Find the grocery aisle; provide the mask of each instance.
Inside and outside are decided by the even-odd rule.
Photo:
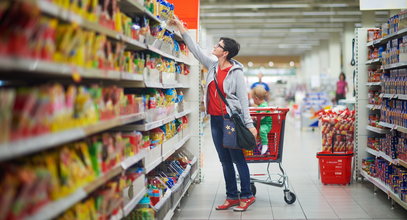
[[[297,200],[293,205],[288,205],[284,202],[282,188],[273,187],[256,183],[257,191],[257,200],[246,212],[240,213],[231,210],[217,211],[213,208],[224,201],[224,183],[219,162],[211,139],[209,126],[205,129],[204,146],[203,152],[204,156],[203,174],[204,178],[201,184],[196,184],[191,190],[189,195],[182,200],[180,210],[174,215],[173,219],[407,219],[407,211],[397,205],[393,211],[389,200],[387,200],[385,194],[379,190],[377,195],[373,195],[373,185],[367,182],[363,183],[353,183],[349,186],[331,185],[322,185],[318,177],[317,160],[314,155],[321,147],[320,131],[300,131],[295,125],[292,119],[288,119],[286,125],[285,146],[283,158],[285,170],[288,172],[291,188],[297,195]],[[250,164],[251,173],[266,170],[266,164]]]

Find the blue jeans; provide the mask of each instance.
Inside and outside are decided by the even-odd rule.
[[[226,186],[226,191],[227,199],[239,199],[239,193],[237,187],[236,175],[233,163],[235,163],[240,177],[241,189],[240,198],[245,199],[253,197],[250,187],[250,174],[249,169],[243,154],[243,150],[237,149],[223,148],[223,116],[215,116],[211,115],[211,128],[213,141],[215,146],[221,163],[223,168],[223,172]]]

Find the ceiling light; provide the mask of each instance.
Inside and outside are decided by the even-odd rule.
[[[200,8],[203,9],[249,9],[268,8],[309,8],[310,6],[310,4],[239,4],[232,5],[218,4],[213,4],[209,5],[201,5]]]
[[[249,61],[248,64],[249,67],[253,67],[254,63],[253,65],[253,62]]]
[[[290,61],[289,65],[292,67],[296,64],[295,63],[294,61]]]
[[[343,3],[329,3],[331,4],[327,3],[329,4],[320,4],[317,6],[322,7],[347,7],[350,5]]]
[[[289,32],[297,32],[295,33],[300,32],[316,32],[316,29],[308,28],[293,28],[289,30],[291,31]]]
[[[363,13],[360,11],[337,11],[336,14],[339,15],[360,15]]]
[[[267,63],[269,64],[268,65],[271,67],[275,66],[273,65],[275,64],[271,61]]]
[[[313,12],[302,12],[303,15],[314,16],[320,16],[320,15],[324,16],[328,16],[335,15],[335,12],[334,11],[330,11],[322,12],[315,11]]]

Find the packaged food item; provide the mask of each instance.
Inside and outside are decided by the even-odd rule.
[[[319,119],[321,124],[322,140],[322,152],[352,152],[354,143],[354,129],[355,115],[355,111],[351,111],[347,109],[342,111],[337,111],[327,110],[319,112]]]

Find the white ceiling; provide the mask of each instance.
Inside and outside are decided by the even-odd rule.
[[[351,23],[357,26],[360,25],[362,13],[359,9],[359,0],[305,0],[301,1],[289,0],[201,0],[201,4],[200,19],[202,27],[206,29],[208,34],[213,36],[215,42],[222,36],[227,36],[236,39],[241,45],[241,50],[240,55],[250,56],[257,55],[300,55],[316,46],[320,44],[321,40],[327,40],[333,35],[340,35],[344,32],[345,23]],[[377,25],[386,22],[389,15],[388,11],[375,11]]]

